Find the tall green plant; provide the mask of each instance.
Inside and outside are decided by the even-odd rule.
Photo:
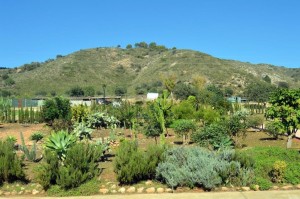
[[[35,111],[34,113],[33,107],[30,107],[29,114],[29,119],[30,123],[34,123],[34,119],[35,115],[34,117]]]
[[[12,121],[10,122],[15,123],[16,121],[16,111],[15,106],[12,111]]]
[[[154,113],[157,119],[157,120],[161,126],[161,128],[163,132],[163,134],[168,134],[166,126],[166,120],[168,116],[173,104],[172,101],[168,100],[168,98],[170,94],[165,90],[162,95],[162,96],[155,100],[154,103],[154,108],[155,112]]]
[[[11,108],[11,104],[12,104],[11,100],[6,98],[1,97],[0,100],[0,120],[1,122],[5,122],[7,121],[9,116],[9,112]]]

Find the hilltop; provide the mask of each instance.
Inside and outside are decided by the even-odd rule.
[[[18,67],[14,69],[1,69],[0,74],[2,78],[0,85],[2,91],[6,92],[8,91],[17,96],[24,96],[33,97],[39,95],[65,95],[67,91],[76,86],[93,88],[100,95],[102,91],[102,85],[105,84],[108,95],[113,95],[116,87],[127,88],[128,94],[132,96],[136,94],[136,90],[140,89],[151,90],[159,90],[161,87],[161,78],[170,75],[176,76],[177,81],[190,82],[193,77],[198,76],[204,77],[208,83],[215,84],[222,88],[228,87],[233,89],[237,95],[242,92],[244,87],[248,84],[254,82],[262,81],[265,76],[270,77],[272,84],[277,84],[281,82],[286,82],[291,87],[299,87],[300,73],[300,69],[280,67],[267,64],[254,64],[232,60],[228,60],[220,59],[198,51],[177,49],[176,48],[168,49],[163,46],[154,45],[145,47],[141,45],[133,48],[129,45],[126,49],[118,48],[97,48],[81,50],[65,56],[57,55],[56,59],[50,59],[42,63],[35,62]]]

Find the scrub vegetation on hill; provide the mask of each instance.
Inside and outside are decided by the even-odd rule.
[[[0,87],[2,96],[20,96],[27,97],[65,95],[71,95],[71,91],[79,87],[83,91],[72,96],[84,96],[103,95],[103,85],[107,86],[105,90],[107,95],[125,95],[134,96],[138,94],[144,94],[148,92],[162,92],[162,88],[161,84],[166,77],[172,76],[176,77],[176,83],[182,82],[189,83],[200,77],[205,79],[209,83],[214,84],[222,88],[231,88],[237,96],[248,84],[255,82],[263,82],[267,76],[272,84],[293,87],[299,86],[299,69],[292,69],[264,64],[254,64],[231,60],[227,60],[216,58],[207,54],[191,50],[187,50],[172,48],[167,48],[154,42],[148,44],[144,42],[140,42],[133,45],[128,45],[124,48],[118,47],[85,49],[66,55],[57,55],[55,59],[49,59],[42,63],[34,62],[12,69],[1,69],[0,74],[2,78],[0,82]]]

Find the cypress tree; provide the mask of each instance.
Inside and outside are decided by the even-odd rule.
[[[26,107],[24,115],[24,121],[25,123],[29,123],[30,119],[29,121],[29,111],[27,107]]]
[[[12,111],[12,123],[15,123],[16,121],[16,111],[15,106]]]
[[[24,123],[24,111],[23,107],[21,107],[19,117],[19,123]]]
[[[31,105],[30,110],[29,117],[30,119],[30,123],[34,123],[34,111]]]

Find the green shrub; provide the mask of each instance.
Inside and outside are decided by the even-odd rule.
[[[66,190],[57,185],[54,185],[50,187],[47,191],[47,196],[56,197],[78,196],[82,196],[97,195],[99,192],[99,181],[96,179],[94,178],[82,184],[78,187],[72,189]]]
[[[66,157],[63,162],[56,157],[56,154],[51,151],[47,150],[45,153],[45,162],[39,167],[38,172],[37,179],[40,184],[46,189],[53,185],[57,184],[64,189],[68,189],[80,186],[83,183],[95,177],[99,172],[97,161],[101,155],[92,144],[78,143],[70,148],[66,153]]]
[[[89,108],[87,106],[80,104],[81,105],[72,106],[71,110],[72,112],[72,122],[86,122],[88,114],[89,114]]]
[[[16,143],[17,142],[17,138],[14,136],[7,136],[5,140],[8,142]]]
[[[136,141],[128,141],[124,140],[120,145],[116,153],[116,157],[114,163],[114,171],[117,176],[117,180],[122,184],[132,184],[137,182],[143,180],[154,178],[155,174],[155,170],[158,164],[162,159],[162,155],[164,151],[164,147],[155,145],[156,146],[149,146],[145,153],[140,150],[138,150],[138,146]]]
[[[300,162],[290,162],[287,164],[287,168],[284,174],[284,178],[286,182],[293,184],[293,185],[300,184],[300,172],[299,170],[300,166]]]
[[[272,182],[271,184],[270,180],[264,178],[258,177],[257,177],[255,181],[258,186],[259,184],[259,189],[262,190],[267,190],[271,188],[272,186]]]
[[[54,119],[52,123],[52,129],[55,131],[62,131],[62,130],[66,131],[70,131],[72,129],[72,125],[71,121],[67,120],[59,119]]]
[[[192,141],[193,141],[203,147],[206,147],[214,149],[226,148],[230,148],[233,146],[233,142],[229,135],[227,130],[224,126],[224,124],[219,122],[220,123],[214,123],[206,126],[198,130],[193,134],[192,135]]]
[[[42,140],[44,136],[43,133],[39,132],[37,132],[33,133],[30,137],[30,139],[37,142],[41,140],[41,138]]]
[[[266,124],[266,129],[269,135],[271,135],[273,138],[278,139],[281,134],[282,136],[285,132],[285,129],[282,123],[278,120],[273,120],[275,121],[271,121]]]
[[[4,181],[9,182],[11,182],[17,180],[23,180],[25,179],[25,175],[22,166],[22,162],[17,156],[14,149],[14,143],[9,141],[4,141],[0,140],[0,183],[1,185]]]
[[[92,145],[80,143],[71,148],[68,152],[67,150],[66,158],[64,162],[64,166],[59,168],[58,172],[59,176],[56,180],[57,184],[61,187],[67,189],[77,187],[84,182],[90,179],[99,174],[98,164],[96,162],[101,155]]]
[[[44,189],[48,189],[51,185],[52,184],[56,184],[56,179],[58,175],[58,170],[61,165],[58,158],[57,157],[56,153],[53,152],[55,151],[48,150],[46,149],[45,151],[42,165],[40,165],[37,169],[36,179],[38,183],[42,185]]]
[[[66,99],[59,97],[53,97],[55,98],[45,100],[45,102],[42,108],[42,116],[45,122],[46,122],[51,125],[54,121],[54,119],[60,119],[66,121],[70,121],[71,119],[71,108],[70,101],[67,99]]]
[[[282,183],[283,181],[284,176],[287,166],[286,162],[284,161],[275,161],[274,165],[273,163],[273,168],[270,174],[271,176],[272,181],[276,183]]]
[[[262,115],[251,115],[247,117],[247,126],[255,128],[263,124],[264,122],[264,116]]]
[[[145,167],[145,175],[144,179],[154,179],[156,174],[156,168],[160,162],[161,162],[164,160],[163,153],[165,152],[166,148],[165,146],[161,145],[149,145],[143,155],[145,159],[146,164]]]

